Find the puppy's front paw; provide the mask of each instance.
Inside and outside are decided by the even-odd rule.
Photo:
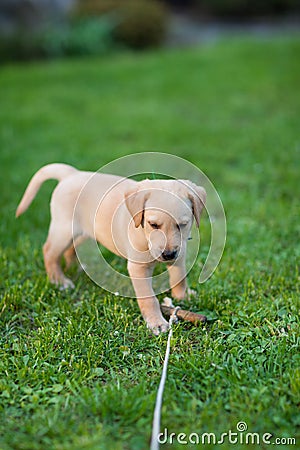
[[[169,328],[169,325],[167,321],[163,319],[158,320],[160,321],[147,321],[147,328],[148,328],[152,331],[154,335],[158,336],[159,334],[167,332]]]
[[[74,289],[75,287],[74,283],[68,278],[65,277],[65,278],[58,283],[60,287],[60,290],[70,289],[68,288]]]

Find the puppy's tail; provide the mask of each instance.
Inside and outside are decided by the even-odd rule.
[[[26,211],[35,197],[39,189],[44,182],[49,179],[56,179],[60,181],[76,172],[78,170],[73,167],[69,165],[56,163],[44,166],[37,172],[33,176],[29,183],[18,207],[16,211],[16,217],[18,217]]]

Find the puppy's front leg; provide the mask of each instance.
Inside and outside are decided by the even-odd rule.
[[[180,300],[185,298],[186,294],[186,286],[187,288],[186,279],[186,271],[185,262],[183,258],[179,260],[172,265],[168,265],[169,280],[171,289],[172,297]]]
[[[128,261],[128,271],[136,294],[139,307],[143,317],[147,324],[147,327],[156,335],[160,334],[160,332],[166,332],[168,329],[168,322],[163,318],[158,300],[155,295],[152,286],[152,278],[153,266],[149,266],[149,264],[141,264]]]

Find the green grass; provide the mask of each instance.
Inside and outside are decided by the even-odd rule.
[[[162,431],[166,426],[171,433],[235,432],[237,421],[247,421],[249,432],[272,433],[274,437],[299,437],[300,414],[299,313],[299,213],[297,196],[299,192],[300,40],[296,36],[271,40],[230,40],[188,50],[142,54],[125,54],[105,59],[87,59],[2,67],[0,74],[1,209],[0,396],[0,450],[53,450],[146,449],[149,444],[153,411],[167,336],[153,337],[147,332],[134,298],[121,300],[95,286],[84,274],[71,273],[76,280],[76,290],[63,293],[47,282],[43,266],[41,246],[46,236],[49,219],[49,198],[55,182],[45,184],[28,212],[16,221],[14,217],[15,208],[31,175],[42,165],[55,161],[66,162],[82,169],[95,170],[116,157],[139,151],[161,151],[179,155],[197,164],[214,183],[224,203],[228,224],[227,245],[220,265],[211,279],[200,287],[192,273],[189,284],[200,294],[186,305],[195,311],[205,311],[213,319],[203,329],[181,324],[175,326],[162,414]],[[236,444],[234,448],[268,448],[263,445]],[[197,448],[173,443],[162,448]],[[233,448],[227,442],[219,448]],[[205,246],[209,241],[209,236],[203,236]]]

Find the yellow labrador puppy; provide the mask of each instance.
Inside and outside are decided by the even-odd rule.
[[[205,203],[206,194],[204,189],[187,180],[145,180],[138,182],[131,179],[105,174],[80,171],[66,164],[50,164],[41,168],[32,178],[16,211],[16,217],[20,216],[29,206],[37,193],[42,183],[49,179],[57,179],[59,183],[53,193],[51,201],[51,222],[47,239],[43,247],[45,267],[50,281],[65,288],[74,286],[72,281],[65,276],[60,265],[61,257],[64,255],[68,265],[75,254],[75,246],[88,237],[94,238],[112,252],[127,259],[127,265],[141,312],[149,328],[156,334],[168,330],[168,324],[161,314],[159,303],[153,291],[151,279],[154,266],[159,262],[167,263],[172,297],[179,299],[184,298],[186,290],[186,272],[185,265],[186,245],[194,217],[199,227],[200,214]]]

